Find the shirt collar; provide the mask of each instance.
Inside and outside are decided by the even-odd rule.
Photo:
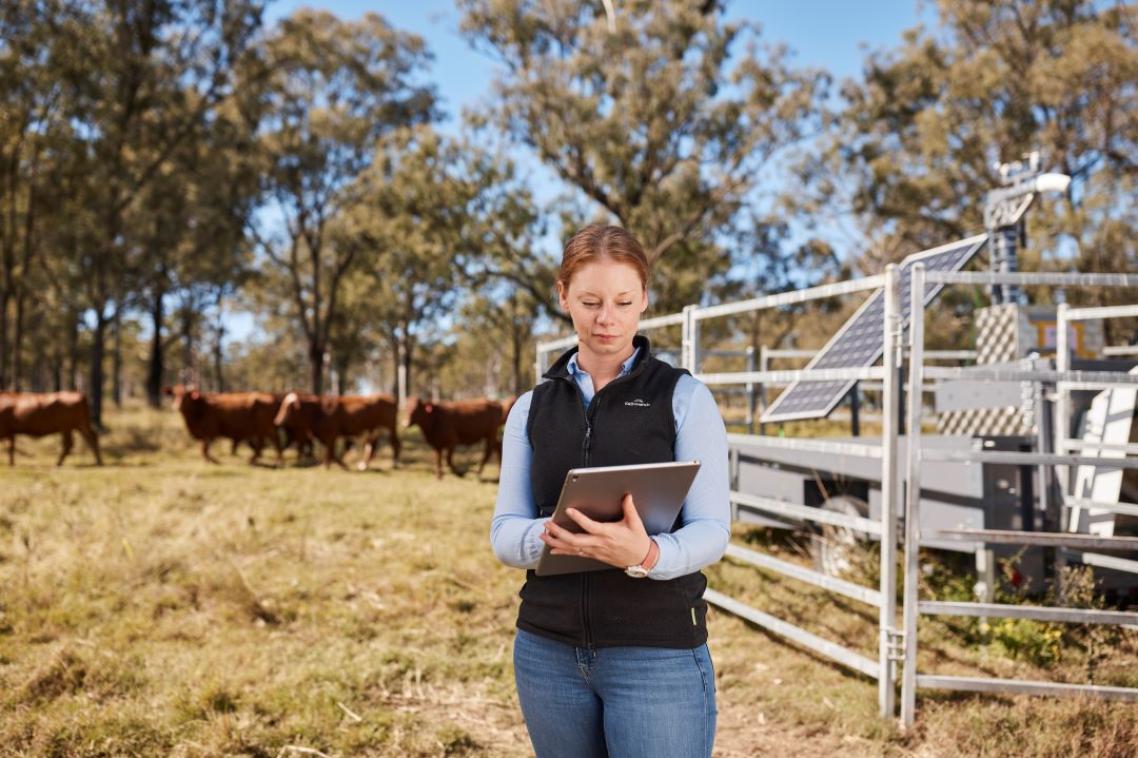
[[[578,360],[578,353],[575,352],[569,359],[565,369],[574,377],[587,373],[579,367]],[[622,362],[619,376],[625,376],[630,372],[640,351],[640,346],[636,346],[632,354],[626,361]]]

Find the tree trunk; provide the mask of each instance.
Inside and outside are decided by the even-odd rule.
[[[6,288],[0,292],[0,390],[8,388],[8,344],[7,340],[8,330],[8,310],[9,294]]]
[[[183,350],[182,361],[182,367],[183,383],[196,385],[200,384],[196,369],[194,357],[193,314],[193,303],[191,298],[184,303],[181,315],[182,325],[182,346]]]
[[[400,341],[397,336],[389,333],[389,342],[391,350],[392,364],[393,372],[391,380],[391,388],[390,393],[395,397],[397,405],[401,403],[403,399],[400,395],[399,378],[399,368],[401,364],[400,357]]]
[[[219,328],[213,348],[213,363],[214,383],[218,392],[225,392],[226,390],[223,368],[223,359],[224,355],[223,350],[223,330]]]
[[[24,383],[23,370],[23,350],[26,296],[25,291],[20,291],[16,299],[16,313],[12,346],[11,375],[11,386],[16,391],[20,391]]]
[[[71,310],[68,314],[69,323],[68,336],[68,364],[66,376],[67,389],[75,391],[78,387],[79,345],[79,316]]]
[[[405,380],[405,389],[408,397],[414,396],[412,378],[412,365],[414,345],[413,339],[405,330],[401,345],[401,354]]]
[[[107,321],[103,311],[105,304],[100,304],[95,313],[96,318],[95,327],[92,333],[91,362],[89,373],[88,399],[90,404],[92,424],[98,429],[103,429],[102,418],[103,388],[104,380],[104,368],[103,364],[105,348],[104,344]]]
[[[117,409],[122,409],[122,339],[121,316],[121,304],[116,304],[116,309],[112,321],[113,336],[112,359],[112,398]]]
[[[513,394],[518,395],[522,394],[523,381],[521,372],[522,370],[522,337],[521,330],[515,328],[512,332],[512,343],[511,365]],[[536,385],[537,378],[534,379]]]
[[[163,323],[164,319],[164,289],[160,288],[156,291],[151,307],[152,329],[152,336],[146,388],[149,406],[156,409],[161,408],[162,400],[162,386],[164,371]]]
[[[321,395],[323,391],[324,373],[324,346],[320,344],[319,340],[314,338],[309,341],[309,357],[311,373],[311,391],[317,395]]]
[[[33,392],[41,392],[46,391],[46,367],[48,363],[48,358],[44,350],[44,345],[42,340],[33,343],[33,351],[31,366],[27,380],[25,383]]]

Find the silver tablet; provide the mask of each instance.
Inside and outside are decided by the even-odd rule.
[[[619,521],[623,518],[622,501],[625,493],[631,493],[639,515],[649,535],[670,532],[700,466],[699,461],[677,461],[664,463],[573,469],[567,472],[559,500],[552,518],[555,523],[575,533],[584,531],[565,512],[572,506],[596,521]],[[615,568],[601,561],[570,555],[554,555],[546,544],[536,569],[536,575],[543,576]]]

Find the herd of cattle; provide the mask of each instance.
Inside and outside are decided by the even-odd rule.
[[[398,407],[394,397],[385,394],[335,397],[293,392],[281,394],[255,392],[205,393],[180,385],[162,390],[173,399],[173,408],[181,414],[190,436],[199,442],[202,455],[209,462],[218,463],[209,450],[215,439],[229,439],[234,451],[244,442],[254,450],[250,463],[256,463],[267,446],[275,450],[278,464],[283,462],[284,449],[296,445],[298,458],[311,456],[316,442],[323,446],[325,467],[334,462],[347,469],[342,454],[355,440],[364,439],[364,452],[357,468],[366,470],[384,433],[392,446],[393,464],[397,466],[402,445],[399,438]],[[514,402],[512,397],[503,402],[487,399],[441,402],[409,399],[402,427],[419,426],[426,441],[434,449],[436,476],[443,477],[443,458],[456,475],[463,475],[452,461],[456,446],[483,443],[484,449],[478,475],[494,453],[501,455],[499,432]],[[56,465],[61,465],[73,446],[73,434],[78,431],[94,454],[97,464],[102,465],[97,436],[92,426],[86,397],[80,392],[39,393],[0,392],[0,440],[8,440],[9,465],[14,465],[16,435],[40,436],[61,433],[64,446]]]

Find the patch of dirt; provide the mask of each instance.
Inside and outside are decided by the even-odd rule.
[[[768,718],[752,704],[725,702],[721,696],[718,703],[717,733],[713,755],[717,758],[751,758],[755,756],[793,756],[797,758],[826,758],[878,755],[881,747],[859,737],[849,736],[841,738],[806,727],[785,725]]]

